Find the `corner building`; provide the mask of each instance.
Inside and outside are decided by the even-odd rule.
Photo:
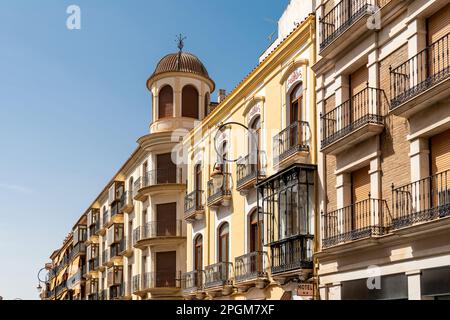
[[[320,187],[321,233],[318,252],[320,295],[322,299],[437,299],[450,297],[450,235],[449,231],[450,201],[450,105],[449,101],[450,57],[449,53],[450,3],[444,0],[418,0],[400,1],[392,0],[336,1],[317,1],[317,61],[313,68],[317,78],[317,116],[320,122],[319,183]]]
[[[139,138],[137,148],[82,215],[60,248],[51,255],[52,267],[49,271],[48,282],[41,295],[45,299],[123,300],[128,299],[182,299],[180,277],[186,270],[186,225],[184,221],[184,199],[187,182],[187,165],[177,162],[173,151],[186,133],[195,127],[195,123],[205,117],[205,110],[210,109],[210,95],[215,86],[202,62],[194,55],[180,50],[161,59],[154,72],[147,81],[147,87],[152,95],[152,122],[149,127],[149,133]]]

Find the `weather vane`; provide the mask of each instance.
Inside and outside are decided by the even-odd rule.
[[[180,33],[176,38],[177,46],[180,52],[181,52],[184,47],[184,40],[185,40],[188,38],[184,36]]]

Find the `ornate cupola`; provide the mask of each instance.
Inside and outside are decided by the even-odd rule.
[[[153,110],[153,121],[150,126],[150,133],[169,131],[181,128],[190,129],[194,127],[196,120],[201,120],[206,116],[210,102],[210,96],[215,88],[215,82],[210,78],[206,68],[199,58],[192,54],[183,51],[185,38],[180,35],[177,40],[179,52],[168,54],[159,61],[154,71],[147,81],[147,87],[152,94]]]

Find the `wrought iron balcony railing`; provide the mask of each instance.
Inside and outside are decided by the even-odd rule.
[[[204,271],[202,270],[196,270],[186,273],[184,273],[181,278],[181,285],[183,292],[188,293],[194,292],[203,288],[204,278]]]
[[[430,221],[445,217],[450,216],[450,169],[442,172],[403,186],[396,188],[392,186],[393,212],[392,229],[397,229],[413,225],[412,224]]]
[[[392,218],[389,209],[385,200],[370,198],[351,205],[322,215],[322,224],[323,230],[322,247],[326,248],[340,244],[364,238],[385,235],[389,230]]]
[[[235,258],[234,268],[236,282],[242,282],[259,278],[263,278],[267,276],[266,267],[266,252],[260,251],[255,251]]]
[[[388,104],[387,99],[383,90],[369,87],[367,87],[342,104],[325,114],[321,115],[322,133],[322,149],[368,124],[376,124],[383,125],[385,116],[388,109]]]
[[[185,214],[186,216],[198,211],[204,210],[204,191],[202,190],[195,190],[185,196],[184,208]]]
[[[372,14],[379,8],[380,2],[386,2],[386,0],[341,0],[328,12],[323,16],[325,17],[319,19],[320,25],[320,50],[322,50],[346,31],[358,20],[366,14]]]
[[[146,187],[151,186],[165,184],[182,184],[182,168],[162,168],[159,169],[148,171],[142,180],[142,187]]]
[[[239,189],[253,179],[256,179],[257,176],[261,178],[265,177],[265,172],[262,168],[262,164],[264,163],[265,155],[265,151],[261,151],[250,154],[241,159],[237,161],[236,171],[237,179],[237,188]],[[259,160],[256,158],[259,157]]]
[[[205,276],[204,287],[206,288],[217,287],[226,285],[231,284],[232,278],[233,264],[230,262],[222,262],[207,266],[205,269]]]
[[[74,246],[71,252],[71,258],[73,258],[75,257],[79,254],[85,254],[86,252],[86,246],[84,242],[85,240],[82,240],[83,242],[80,242]]]
[[[409,59],[397,67],[390,70],[391,100],[391,109],[395,109],[400,105],[420,94],[432,87],[450,78],[450,51],[449,46],[450,32]]]
[[[139,275],[134,275],[132,278],[132,284],[131,289],[133,293],[135,293],[141,291],[143,287],[142,282],[142,277],[139,273]]]
[[[213,180],[208,181],[207,187],[208,189],[208,197],[207,201],[209,205],[216,202],[219,199],[225,196],[230,196],[231,194],[231,174],[229,173],[224,173],[223,183],[222,186],[218,187],[214,186]]]
[[[313,242],[314,236],[310,235],[297,235],[292,237],[276,241],[277,242],[270,243],[271,251],[271,268],[272,274],[274,274],[292,271],[299,269],[308,269],[312,268],[313,259],[312,258]]]
[[[139,239],[142,240],[163,237],[182,237],[182,220],[175,220],[173,221],[152,221],[147,223],[142,227],[140,227],[140,235]]]
[[[144,290],[148,289],[167,288],[180,288],[180,278],[181,274],[180,272],[162,271],[157,271],[155,272],[148,272],[144,274],[143,278],[143,282]]]
[[[309,152],[309,137],[311,136],[310,132],[309,123],[304,121],[295,121],[273,138],[273,146],[274,162],[277,163],[282,161],[292,155],[300,151]]]

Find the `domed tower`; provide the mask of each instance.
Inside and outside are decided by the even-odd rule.
[[[147,87],[152,94],[153,116],[153,121],[150,125],[150,133],[154,133],[168,131],[172,131],[179,128],[192,129],[196,120],[201,120],[207,115],[207,111],[209,107],[211,94],[215,88],[215,82],[210,78],[207,70],[199,58],[192,54],[182,51],[183,43],[180,39],[179,52],[166,55],[158,63],[155,70],[147,82]]]

